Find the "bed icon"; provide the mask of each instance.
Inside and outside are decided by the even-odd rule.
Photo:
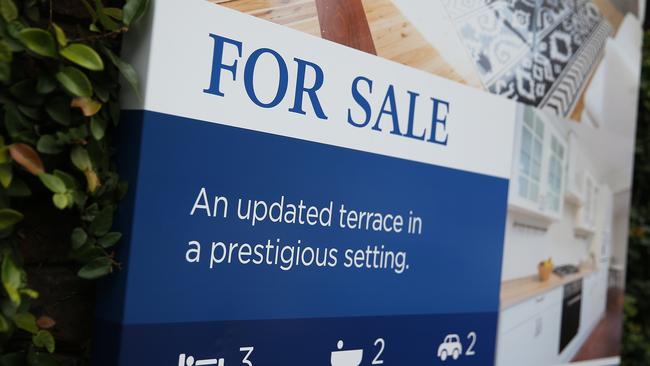
[[[179,355],[178,366],[206,366],[211,365],[220,366],[224,366],[225,362],[224,358],[218,359],[209,359],[195,360],[194,356],[189,356],[183,353]]]
[[[338,351],[333,351],[331,354],[331,366],[358,366],[361,364],[363,357],[363,349],[351,350],[343,350],[344,343],[340,339],[337,344]]]

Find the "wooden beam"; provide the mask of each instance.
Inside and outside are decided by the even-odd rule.
[[[367,18],[361,0],[316,0],[316,4],[321,31],[321,36],[325,39],[363,51],[372,54],[376,55],[376,51]]]

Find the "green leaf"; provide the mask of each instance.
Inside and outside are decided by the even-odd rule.
[[[68,132],[68,135],[72,141],[76,141],[85,140],[88,136],[88,131],[87,124],[86,126],[85,124],[75,128],[71,128]]]
[[[53,353],[55,350],[55,342],[54,338],[50,332],[46,330],[39,330],[32,338],[33,343],[36,347],[45,348],[49,353]]]
[[[7,188],[6,192],[9,197],[27,197],[31,195],[31,191],[25,182],[19,178],[15,177],[17,178],[12,179],[11,185]]]
[[[54,39],[50,33],[40,28],[25,28],[18,33],[18,39],[31,51],[41,56],[50,57],[56,57],[56,45]]]
[[[121,26],[114,21],[105,13],[103,5],[101,0],[95,0],[95,4],[97,17],[99,21],[105,29],[112,31],[116,30]]]
[[[11,78],[11,68],[9,64],[10,63],[0,62],[0,81],[3,82],[9,82]]]
[[[25,8],[25,13],[28,18],[32,21],[37,23],[40,19],[40,12],[38,6],[36,5],[31,6],[27,5]]]
[[[8,208],[3,208],[5,209],[0,209],[0,230],[4,230],[10,227],[23,220],[24,216],[19,212]]]
[[[0,0],[0,12],[5,20],[9,22],[14,20],[17,19],[18,15],[18,10],[13,0]]]
[[[70,66],[64,68],[55,75],[56,78],[68,92],[74,95],[82,97],[91,97],[93,90],[91,82],[85,74],[80,70],[71,66]]]
[[[113,220],[113,211],[112,207],[106,207],[99,212],[91,223],[89,227],[89,231],[96,236],[100,237],[108,233],[112,226]]]
[[[71,160],[76,167],[81,171],[85,171],[92,168],[92,164],[87,150],[80,146],[76,146],[78,147],[73,148],[71,152]]]
[[[110,97],[110,92],[107,88],[107,85],[96,83],[94,86],[94,90],[95,94],[99,100],[103,103],[109,102],[108,101]]]
[[[25,353],[19,351],[17,352],[8,352],[0,356],[0,365],[7,366],[25,366]],[[33,366],[30,363],[29,366]]]
[[[14,318],[14,322],[18,328],[22,329],[33,334],[37,334],[39,330],[36,323],[36,319],[34,315],[28,312],[24,312],[22,313],[18,313]]]
[[[82,228],[78,227],[73,230],[73,231],[71,235],[71,243],[74,250],[81,248],[88,240],[88,236],[87,234]]]
[[[67,190],[64,181],[56,175],[46,173],[42,173],[38,175],[38,176],[42,182],[48,189],[54,193],[65,193]]]
[[[107,123],[106,120],[98,116],[93,116],[91,119],[90,127],[93,137],[98,141],[102,140],[105,134],[106,127]]]
[[[111,51],[107,48],[102,48],[103,51],[109,59],[118,69],[122,75],[127,81],[133,89],[139,97],[139,82],[137,73],[134,67],[121,59]]]
[[[146,12],[148,5],[148,0],[127,0],[123,8],[123,23],[129,26],[133,23],[137,22],[142,16]]]
[[[61,47],[65,47],[67,44],[67,38],[63,30],[57,24],[53,23],[52,23],[55,33],[56,39],[58,43]]]
[[[46,107],[46,111],[51,118],[55,121],[63,125],[69,125],[71,118],[71,112],[70,103],[67,97],[59,96],[54,98],[47,102]]]
[[[2,263],[1,278],[4,287],[10,299],[14,305],[18,306],[21,302],[21,298],[19,294],[18,290],[21,286],[22,282],[22,273],[20,269],[16,266],[8,252],[5,252]]]
[[[60,366],[59,362],[51,355],[47,353],[29,352],[27,355],[27,366]],[[20,365],[24,365],[24,361]]]
[[[83,263],[87,263],[97,258],[103,257],[106,255],[105,251],[101,248],[95,245],[87,245],[89,244],[83,246],[77,250],[72,250],[70,254],[70,258]],[[92,243],[92,238],[88,240]]]
[[[42,153],[49,154],[58,154],[63,150],[63,146],[59,143],[55,137],[51,135],[44,135],[39,138],[37,145],[37,150]]]
[[[122,9],[110,7],[106,7],[105,9],[104,7],[104,13],[109,16],[117,20],[121,21],[123,17],[123,14]]]
[[[36,120],[40,120],[40,112],[39,108],[35,107],[31,107],[22,105],[18,105],[18,108],[21,113],[30,118]]]
[[[26,79],[16,83],[10,87],[10,91],[12,95],[13,95],[24,104],[34,106],[40,106],[43,100],[43,97],[39,95],[35,95],[35,86],[36,84],[33,79]]]
[[[7,38],[7,41],[10,41],[11,38],[16,39],[18,39],[20,31],[26,28],[27,28],[25,24],[18,20],[14,20],[14,21],[7,22],[6,27],[7,33],[11,36]],[[14,51],[23,50],[24,50],[24,46],[21,45],[23,44],[18,43],[17,45],[18,47],[22,47],[22,49],[14,49]]]
[[[104,69],[104,64],[98,53],[92,48],[84,44],[76,43],[61,49],[59,52],[63,57],[87,69],[95,71],[100,71]]]
[[[54,175],[58,177],[63,181],[65,185],[68,190],[74,190],[78,188],[77,182],[75,178],[71,175],[63,171],[59,170],[55,170]]]
[[[67,208],[70,203],[68,196],[66,193],[57,193],[55,194],[54,194],[52,199],[55,206],[56,207],[62,210],[66,208]]]
[[[113,261],[109,258],[105,257],[101,257],[93,260],[81,268],[78,273],[79,277],[90,280],[99,278],[109,274],[112,270]]]
[[[23,294],[32,299],[36,299],[39,297],[39,293],[37,291],[27,288],[25,288],[18,291],[22,294]]]
[[[56,81],[51,75],[47,74],[43,74],[38,77],[38,80],[36,86],[36,91],[41,94],[48,94],[52,92],[56,87]]]
[[[13,170],[11,164],[0,164],[0,183],[4,188],[8,188],[11,185],[13,177]]]
[[[0,40],[0,62],[5,63],[7,63],[11,62],[13,58],[13,54],[11,49],[7,43],[3,40]]]
[[[121,233],[117,232],[110,232],[105,235],[101,237],[97,240],[97,244],[102,247],[104,248],[108,248],[113,246],[121,239],[122,235]]]
[[[119,122],[121,112],[119,103],[115,102],[114,102],[109,105],[109,112],[111,119],[113,122],[115,126],[117,126]]]
[[[8,331],[10,327],[10,326],[5,317],[1,314],[0,315],[0,333],[4,333]],[[2,364],[1,362],[0,364]]]
[[[93,7],[89,4],[87,0],[80,0],[80,1],[87,11],[91,17],[93,21],[93,23],[96,21],[97,17],[97,15]]]

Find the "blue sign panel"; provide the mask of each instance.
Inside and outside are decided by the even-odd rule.
[[[183,354],[201,357],[241,358],[245,353],[240,348],[255,347],[254,356],[263,365],[310,363],[324,365],[340,339],[346,348],[362,348],[366,354],[359,365],[371,365],[375,353],[384,348],[382,359],[422,364],[435,358],[447,335],[457,336],[465,364],[489,364],[494,354],[502,246],[508,184],[504,179],[309,142],[151,112],[125,112],[122,124],[130,136],[140,136],[140,160],[124,155],[122,162],[136,169],[130,196],[133,214],[123,213],[130,227],[127,269],[121,276],[129,276],[124,301],[120,365],[150,362],[166,364]],[[291,205],[302,209],[291,220]],[[268,206],[265,220],[261,201]]]

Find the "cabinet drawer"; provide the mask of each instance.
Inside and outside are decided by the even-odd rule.
[[[561,316],[561,304],[551,305],[542,312],[537,314],[510,330],[499,335],[497,347],[497,366],[545,366],[557,363]]]
[[[500,313],[499,322],[499,332],[502,333],[507,332],[554,305],[562,302],[563,293],[563,289],[560,285],[560,287],[530,299],[506,309]]]

